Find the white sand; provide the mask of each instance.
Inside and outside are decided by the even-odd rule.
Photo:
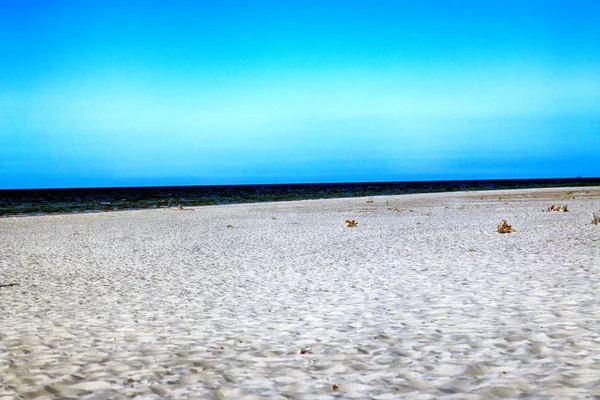
[[[189,211],[153,210],[80,215],[0,218],[0,284],[16,283],[20,286],[0,288],[0,399],[243,398],[318,399],[341,398],[380,399],[413,398],[583,398],[600,395],[600,226],[591,225],[592,212],[600,212],[600,187],[375,197],[371,204],[364,198],[195,208]],[[505,218],[518,232],[499,235],[495,227]],[[549,206],[567,203],[571,212],[541,212]],[[347,228],[345,219],[356,219],[359,227]]]

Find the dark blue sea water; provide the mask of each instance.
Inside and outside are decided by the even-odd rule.
[[[160,208],[180,204],[184,207],[209,205],[333,198],[457,191],[579,186],[600,186],[600,178],[568,178],[562,179],[471,180],[451,181],[370,182],[352,183],[273,184],[251,185],[183,186],[55,189],[0,190],[0,216],[23,215],[34,215],[60,213],[97,212],[153,208]]]

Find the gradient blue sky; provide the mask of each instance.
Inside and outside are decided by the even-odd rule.
[[[413,180],[600,176],[600,1],[350,1],[108,1],[48,1],[0,0],[0,188],[15,188]]]

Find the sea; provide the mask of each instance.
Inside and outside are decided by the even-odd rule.
[[[600,178],[579,178],[532,179],[474,180],[379,182],[317,183],[233,185],[130,187],[50,189],[22,189],[0,190],[0,217],[79,213],[111,212],[115,211],[175,207],[179,205],[183,207],[263,202],[270,202],[315,199],[339,198],[443,192],[558,187],[600,186]]]

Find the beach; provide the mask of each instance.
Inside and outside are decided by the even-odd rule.
[[[197,207],[193,208],[0,218],[0,285],[17,284],[0,288],[0,399],[204,399],[393,399],[588,398],[600,395],[600,225],[592,225],[592,213],[600,213],[600,187],[587,187],[444,193]],[[498,234],[497,226],[505,219],[516,231]],[[568,212],[545,211],[552,205],[568,205]],[[348,227],[346,221],[356,221],[357,227]]]

